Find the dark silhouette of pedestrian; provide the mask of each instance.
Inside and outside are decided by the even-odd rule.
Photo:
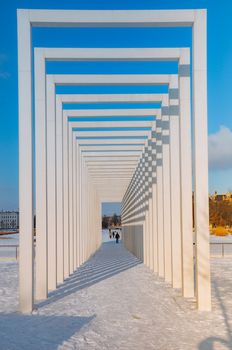
[[[113,238],[115,238],[115,233],[114,230],[112,236],[113,234]]]
[[[117,232],[115,236],[116,240],[116,243],[120,242],[119,241],[120,236],[118,232]]]

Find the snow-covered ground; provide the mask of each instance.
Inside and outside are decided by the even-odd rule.
[[[9,234],[7,235],[0,235],[0,260],[5,259],[15,259],[17,255],[16,254],[16,246],[18,246],[19,242],[19,234]],[[10,247],[11,246],[13,247]]]
[[[18,303],[18,266],[16,262],[0,261],[0,350],[53,350],[57,349],[114,350],[148,350],[152,349],[161,350],[207,350],[232,349],[232,260],[228,258],[212,260],[212,279],[213,309],[212,313],[198,312],[195,308],[195,300],[183,300],[178,290],[174,290],[155,275],[132,255],[125,250],[122,245],[108,240],[105,233],[103,245],[98,252],[54,292],[50,294],[48,300],[36,305],[36,309],[32,315],[21,315],[17,313]]]

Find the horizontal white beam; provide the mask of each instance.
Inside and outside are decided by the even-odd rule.
[[[153,94],[149,93],[147,94],[58,94],[56,95],[56,99],[60,100],[61,103],[89,103],[87,104],[96,103],[151,103],[161,103],[163,99],[167,97],[167,94]]]
[[[125,164],[125,165],[118,163],[120,164],[105,163],[104,164],[98,165],[91,165],[87,164],[88,169],[94,170],[95,169],[135,169],[136,165],[137,164]]]
[[[115,152],[111,151],[105,152],[107,151],[100,152],[96,152],[92,151],[94,152],[82,152],[82,155],[83,157],[88,156],[88,157],[90,156],[94,157],[99,156],[100,153],[103,156],[110,156],[111,158],[111,155],[115,157],[118,156],[131,156],[133,154],[134,157],[139,157],[141,153],[142,152],[137,151],[133,152],[125,151],[117,151]]]
[[[186,48],[122,48],[35,48],[35,53],[43,54],[46,60],[55,61],[178,61],[180,57],[186,51],[190,49]]]
[[[107,150],[134,150],[141,151],[144,147],[144,145],[140,146],[132,145],[118,145],[110,146],[112,145],[100,146],[94,146],[90,145],[88,146],[80,146],[80,150],[83,151],[93,151],[102,150],[100,151]]]
[[[134,172],[135,168],[136,167],[132,168],[125,168],[127,169],[119,168],[113,168],[109,167],[111,168],[106,168],[94,169],[88,168],[89,172],[89,174],[100,174],[98,173],[105,174],[109,174],[114,173],[112,174],[119,173],[130,173],[130,174]]]
[[[187,10],[133,10],[32,10],[34,9],[26,10],[21,9],[17,11],[18,15],[28,18],[32,26],[37,27],[94,27],[154,27],[158,26],[169,27],[192,26],[194,22],[196,10],[189,9]]]
[[[134,155],[119,156],[111,155],[110,156],[102,155],[97,156],[97,157],[86,155],[85,158],[86,163],[91,162],[95,162],[108,161],[123,162],[121,163],[128,162],[137,162],[138,157]]]
[[[56,84],[61,85],[168,85],[170,81],[175,75],[177,80],[179,75],[167,74],[129,74],[131,75],[125,74],[58,74],[52,75],[48,74],[47,79]]]
[[[129,128],[133,127],[142,128],[144,127],[151,128],[154,122],[152,121],[136,121],[132,120],[134,121],[119,121],[103,121],[77,122],[69,122],[73,128],[121,128]],[[114,130],[112,130],[111,132],[113,136],[114,134]],[[96,129],[95,132],[97,132]],[[75,135],[78,136],[78,135],[79,134]],[[102,131],[101,129],[100,132]]]
[[[121,130],[114,130],[114,134],[112,134],[112,131],[100,130],[96,132],[95,130],[91,130],[83,132],[83,130],[80,135],[78,134],[79,137],[102,137],[123,136],[145,136],[147,137],[151,135],[151,131],[147,130],[127,130],[129,131]],[[78,140],[78,137],[77,138]]]
[[[109,178],[113,178],[120,177],[120,178],[125,176],[130,177],[133,175],[134,171],[132,170],[126,170],[124,171],[121,169],[117,170],[101,171],[90,171],[89,174],[94,178],[102,176]]]
[[[128,180],[121,179],[119,183],[119,181],[113,179],[109,179],[109,183],[107,183],[107,186],[103,181],[99,181],[99,179],[93,179],[92,183],[94,183],[99,187],[103,189],[104,191],[108,191],[110,188],[110,191],[112,191],[120,189],[126,188],[127,184],[128,184]],[[111,187],[114,186],[113,188]]]
[[[111,188],[115,185],[113,184],[112,183],[112,187],[106,187],[105,189],[103,185],[99,185],[95,184],[96,188],[100,195],[101,196],[108,194],[107,195],[111,194],[109,195],[114,196],[121,196],[125,191],[127,187],[127,184],[126,184],[121,187]]]
[[[145,144],[146,140],[147,139],[101,139],[93,140],[95,139],[86,140],[82,140],[78,139],[78,143],[80,146],[85,145],[102,145],[102,144],[106,145],[119,144],[117,145],[126,144],[136,145],[139,144]]]
[[[88,158],[85,158],[86,163],[88,167],[96,167],[113,166],[123,166],[121,167],[130,166],[135,166],[137,165],[137,161],[131,161],[129,160],[125,162],[126,161],[106,161],[98,162],[100,161],[94,162],[93,162],[86,160]]]
[[[98,182],[98,179],[94,179],[90,182],[96,186],[96,188],[100,189],[105,192],[108,191],[109,191],[112,193],[114,193],[120,190],[120,191],[124,191],[127,187],[129,182],[129,180],[126,180],[122,179],[120,184],[118,181],[118,183],[113,179],[109,179],[109,186],[108,184],[106,185],[102,182]]]
[[[85,117],[106,117],[133,116],[137,116],[141,117],[146,116],[155,116],[160,114],[160,108],[129,108],[125,109],[78,109],[70,110],[72,109],[63,110],[63,113],[64,117],[80,117],[78,118]]]

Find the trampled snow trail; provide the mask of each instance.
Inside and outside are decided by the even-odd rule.
[[[0,350],[22,350],[89,349],[99,350],[110,349],[147,350],[151,349],[164,350],[190,350],[194,349],[203,350],[232,349],[232,337],[230,329],[232,322],[232,261],[229,259],[213,260],[213,298],[214,309],[212,313],[200,313],[195,310],[195,304],[193,300],[184,301],[179,292],[173,289],[157,277],[131,254],[126,251],[122,245],[112,241],[104,243],[98,252],[54,292],[50,294],[48,300],[37,305],[32,315],[20,315],[15,312],[17,305],[16,291],[17,281],[17,264],[6,262],[0,264],[1,275],[0,288]]]

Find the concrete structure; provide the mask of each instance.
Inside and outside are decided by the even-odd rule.
[[[35,60],[36,68],[35,72],[36,112],[36,165],[38,173],[36,184],[37,240],[37,263],[38,269],[36,291],[37,299],[47,298],[47,290],[52,290],[96,251],[100,244],[100,202],[110,199],[115,201],[123,198],[122,205],[124,231],[123,236],[126,247],[143,260],[147,265],[175,287],[179,287],[181,282],[184,297],[192,297],[194,293],[193,273],[191,160],[190,87],[189,62],[179,66],[179,75],[175,86],[171,88],[171,76],[156,75],[66,76],[54,76],[45,80],[45,58],[37,54]],[[30,312],[33,307],[33,279],[32,188],[32,150],[31,35],[31,26],[111,26],[115,27],[126,26],[191,26],[193,30],[193,114],[194,132],[195,225],[197,254],[196,261],[197,300],[199,310],[209,310],[211,306],[210,290],[208,230],[207,126],[206,81],[206,14],[204,10],[150,11],[65,11],[19,10],[18,15],[19,63],[20,189],[20,308],[22,312]],[[63,83],[67,84],[114,84],[118,85],[129,84],[164,84],[169,86],[169,93],[162,103],[160,112],[150,112],[157,117],[152,123],[133,121],[133,125],[118,122],[104,122],[101,130],[98,122],[84,122],[85,127],[80,128],[80,123],[69,120],[69,113],[56,108],[55,97],[55,83]],[[154,59],[154,51],[131,49],[130,54],[122,49],[109,49],[102,54],[102,48],[95,57],[90,49],[79,50],[80,59],[104,59],[108,60],[133,59]],[[117,135],[129,139],[130,135],[146,136],[146,142],[136,146],[109,143],[102,146],[79,143],[80,137],[113,138]],[[115,166],[113,175],[106,167],[99,169],[109,158]],[[69,60],[76,56],[73,48],[60,59]],[[160,48],[159,60],[170,59],[171,49],[166,56]],[[125,160],[134,164],[123,168]],[[175,58],[179,61],[181,51],[177,51]],[[119,112],[108,111],[107,117]],[[128,116],[132,112],[128,109],[123,112]],[[61,259],[64,263],[58,264],[57,254]],[[57,196],[62,187],[63,196]],[[56,59],[57,50],[51,59]],[[90,115],[89,111],[85,111],[84,116]],[[64,213],[60,217],[56,213]],[[109,183],[106,189],[106,179]],[[135,170],[136,159],[138,164]]]
[[[57,59],[71,60],[90,59],[96,58],[98,59],[111,60],[116,53],[118,59],[123,60],[133,59],[134,60],[163,60],[161,59],[179,61],[181,65],[179,69],[180,71],[182,66],[186,69],[189,60],[189,54],[188,49],[148,49],[144,50],[138,49],[123,49],[119,55],[118,50],[98,49],[88,49],[86,52],[81,49],[36,49],[35,56],[35,63],[36,61],[35,71],[39,72],[38,77],[41,82],[40,86],[45,86],[45,69],[40,70],[44,65],[44,60]],[[98,85],[101,79],[101,83],[105,83],[112,82],[114,80],[112,76],[104,76],[104,78],[99,76],[65,76],[47,77],[47,91],[52,93],[48,100],[54,101],[54,94],[55,88],[51,84],[52,82],[56,84],[67,84],[82,83],[86,84],[88,81]],[[132,78],[134,83],[139,83],[139,84],[147,82],[150,84],[164,84],[172,80],[172,78],[168,76],[153,76],[149,77],[135,76]],[[143,97],[144,102],[146,99],[152,102],[151,98],[155,101],[160,102],[160,96],[154,97],[154,95],[149,97]],[[125,83],[130,83],[131,76],[120,76],[120,80],[124,79]],[[136,96],[131,95],[126,97],[126,101],[128,102],[130,98],[136,102]],[[193,277],[190,271],[186,271],[186,276],[193,281]],[[96,96],[94,101],[103,101],[103,97]],[[153,115],[149,110],[144,110],[143,114]],[[60,113],[60,106],[56,104],[56,113]],[[136,115],[135,110],[128,111],[129,115]],[[191,258],[190,251],[186,251],[184,255]],[[191,242],[192,236],[187,240],[192,250]],[[43,174],[40,172],[37,177],[39,179],[43,178]],[[98,115],[108,115],[100,110]],[[77,98],[73,100],[80,103],[80,99]],[[141,114],[141,110],[137,110],[137,115]],[[87,95],[84,101],[90,100]],[[119,112],[114,113],[111,111],[111,115],[115,115]],[[188,283],[187,279],[185,279],[185,285],[189,284]],[[110,95],[110,99],[108,96],[108,102],[112,100]],[[42,217],[42,222],[45,222],[44,217]],[[115,83],[117,83],[119,77],[117,77]],[[43,197],[43,198],[47,197],[45,192]],[[122,100],[122,96],[117,98]],[[54,106],[50,109],[54,111]],[[50,134],[47,138],[51,139]],[[113,99],[117,101],[114,95]],[[89,114],[84,113],[87,117]],[[39,154],[42,152],[38,149]],[[61,154],[61,152],[57,152],[57,154]],[[110,196],[112,200],[112,192]],[[70,99],[68,102],[72,102]],[[41,116],[41,110],[39,114]],[[192,295],[194,293],[192,289]],[[190,233],[192,235],[191,230]]]
[[[155,76],[149,77],[133,76],[132,80],[133,79],[135,83],[149,81],[147,82],[151,83],[151,77],[152,79],[154,84],[163,84],[173,80],[173,84],[176,80],[175,77],[163,76]],[[61,76],[59,77],[55,77],[56,84],[62,82],[62,85],[64,82],[69,83],[71,78],[73,84],[74,80],[75,81],[79,83],[80,79],[79,75],[76,77],[72,76]],[[148,110],[150,109],[143,110],[139,109],[141,110],[128,110],[127,114],[136,116],[141,114],[146,115],[154,115],[156,111],[154,110]],[[98,111],[97,115],[116,115],[120,113],[125,116],[126,112],[125,111],[119,110],[111,111],[105,110],[107,111]],[[78,115],[78,110],[77,112],[73,111],[73,112],[69,110],[69,111],[65,112],[72,116]],[[161,102],[162,100],[161,96],[157,95],[156,98],[153,95],[153,99],[158,102],[158,101]],[[105,82],[109,81],[109,77],[113,81],[112,77],[104,76],[104,79],[102,76],[102,82],[107,81]],[[126,83],[130,83],[130,81],[131,77],[122,76]],[[88,110],[87,114],[82,112],[81,116],[82,115],[88,116],[91,112],[93,116],[92,110]],[[89,77],[88,78],[93,80],[97,78],[99,81],[99,77],[94,76],[92,77],[93,78]],[[188,257],[192,257],[189,251],[184,254],[188,256]],[[191,277],[193,281],[193,276],[189,273],[187,275],[191,280]],[[86,76],[82,76],[82,81],[86,81]],[[112,96],[108,96],[108,101],[110,101]],[[54,100],[54,99],[51,95],[49,99]],[[148,101],[152,97],[147,97]],[[59,106],[57,106],[57,111],[59,111]],[[147,98],[143,97],[142,99],[144,100]],[[51,89],[47,88],[48,92]],[[191,239],[189,239],[190,244],[191,244]],[[191,231],[191,237],[192,235],[192,229]],[[192,249],[192,246],[190,245],[191,249]],[[137,100],[138,102],[138,98],[137,96]],[[175,55],[177,55],[176,52]],[[134,122],[133,125],[135,125]],[[194,293],[193,290],[192,293]]]

